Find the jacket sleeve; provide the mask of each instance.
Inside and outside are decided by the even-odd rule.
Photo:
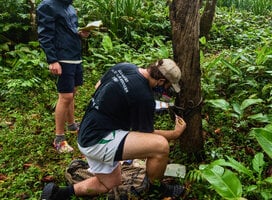
[[[54,12],[54,8],[53,8],[49,5],[43,4],[37,8],[37,14],[38,32],[38,36],[39,42],[46,55],[47,59],[47,62],[50,64],[55,62],[58,61],[56,54],[55,39],[55,25],[56,13]]]

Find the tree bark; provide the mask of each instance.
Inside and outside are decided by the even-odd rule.
[[[34,0],[27,0],[28,5],[29,3],[29,8],[30,20],[31,30],[29,34],[29,39],[30,41],[34,41],[37,40],[38,37],[37,32],[36,14],[36,5]]]
[[[207,0],[206,3],[203,13],[200,20],[200,37],[201,37],[205,36],[207,39],[208,35],[208,34],[212,26],[213,20],[215,14],[216,4],[217,0]]]
[[[200,1],[198,0],[193,1],[189,0],[173,0],[170,6],[170,17],[172,28],[172,38],[174,59],[181,70],[182,74],[180,85],[181,85],[181,91],[177,96],[175,103],[175,112],[179,115],[183,116],[187,124],[187,128],[180,138],[180,146],[181,150],[187,153],[197,153],[203,150],[202,124],[201,111],[202,96],[201,93],[201,76],[200,63],[199,40],[199,29],[200,17],[199,13]]]

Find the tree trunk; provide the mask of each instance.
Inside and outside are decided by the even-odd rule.
[[[189,0],[173,0],[170,6],[170,17],[172,28],[172,36],[174,59],[181,70],[182,74],[180,85],[181,85],[181,91],[177,96],[175,104],[175,111],[184,118],[187,124],[187,128],[180,138],[180,146],[181,150],[187,153],[191,153],[196,154],[203,149],[202,124],[201,111],[202,96],[201,93],[201,76],[200,63],[199,40],[199,26],[200,18],[199,13],[200,1],[198,0],[193,1]]]
[[[28,5],[29,3],[29,7],[30,21],[31,29],[29,33],[29,39],[30,41],[34,41],[37,40],[38,37],[37,32],[36,15],[36,8],[35,1],[33,0],[27,0]]]
[[[206,3],[203,13],[201,17],[200,24],[200,37],[205,36],[207,38],[209,32],[212,26],[213,20],[215,14],[216,4],[217,0],[207,0]]]

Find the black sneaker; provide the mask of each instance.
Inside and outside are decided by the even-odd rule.
[[[54,183],[50,183],[46,185],[43,189],[41,196],[41,200],[57,200],[54,198],[54,194],[56,194],[56,193],[59,189],[59,187]]]
[[[170,197],[174,199],[179,198],[181,197],[184,191],[184,187],[180,185],[170,185],[163,183],[158,184],[160,185],[150,185],[148,193],[152,195],[157,199],[162,199],[166,197]]]
[[[184,191],[184,187],[180,185],[168,185],[163,183],[162,185],[163,197],[172,197],[177,198],[182,196],[180,195],[182,195]]]

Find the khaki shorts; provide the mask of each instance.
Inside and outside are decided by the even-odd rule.
[[[78,144],[79,149],[86,157],[88,163],[90,167],[89,170],[90,172],[95,174],[98,173],[108,174],[112,172],[118,165],[119,161],[114,161],[114,158],[119,145],[122,140],[122,139],[130,132],[121,130],[117,130],[110,133],[110,134],[103,138],[96,144],[92,146],[88,147],[82,147]]]

